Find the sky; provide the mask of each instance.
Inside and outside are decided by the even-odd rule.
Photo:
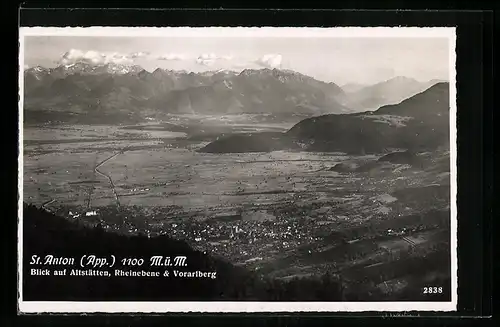
[[[355,38],[329,37],[296,38],[292,37],[271,38],[261,37],[167,37],[59,36],[25,36],[24,45],[24,60],[25,68],[39,65],[47,68],[81,61],[98,64],[109,63],[133,64],[142,66],[146,70],[152,71],[157,68],[198,72],[224,69],[239,71],[245,69],[271,68],[290,69],[323,81],[344,85],[349,83],[364,84],[374,84],[398,76],[406,76],[422,81],[449,78],[449,39],[436,37],[403,38],[399,37],[359,37]]]

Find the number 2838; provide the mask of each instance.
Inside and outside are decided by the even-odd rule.
[[[423,289],[423,293],[426,294],[439,294],[443,293],[443,288],[441,287],[424,287]]]

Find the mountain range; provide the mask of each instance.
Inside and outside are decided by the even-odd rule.
[[[198,73],[166,70],[159,68],[150,73],[138,66],[127,66],[111,64],[98,66],[80,63],[53,68],[35,67],[24,71],[24,109],[32,116],[43,113],[59,113],[62,118],[66,114],[79,114],[103,116],[121,114],[125,116],[141,116],[159,113],[221,114],[240,113],[293,113],[316,114],[350,112],[346,104],[345,92],[336,84],[323,82],[290,70],[266,69],[255,70],[247,69],[239,73],[228,71],[221,71]]]
[[[291,70],[267,69],[248,69],[238,72],[224,70],[196,73],[192,72],[167,70],[158,68],[151,73],[136,65],[132,66],[114,64],[92,65],[85,62],[51,68],[38,66],[24,70],[24,105],[26,119],[33,122],[48,121],[92,121],[113,123],[118,122],[139,121],[148,116],[154,116],[166,113],[212,114],[251,113],[268,113],[275,114],[292,113],[316,116],[324,114],[357,112],[376,109],[383,105],[397,103],[424,90],[441,81],[437,80],[421,82],[405,77],[399,77],[373,85],[350,84],[340,87],[334,83],[327,83]]]

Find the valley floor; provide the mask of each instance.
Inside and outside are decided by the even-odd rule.
[[[339,163],[372,163],[382,156],[350,156],[340,153],[322,153],[279,151],[268,153],[213,154],[195,152],[217,136],[216,130],[224,133],[263,131],[281,132],[288,129],[292,122],[246,121],[227,121],[222,118],[206,122],[197,118],[173,117],[170,121],[129,127],[109,126],[31,126],[24,130],[24,201],[41,206],[64,216],[121,233],[164,234],[185,240],[195,248],[220,256],[263,275],[284,279],[322,274],[326,271],[341,275],[352,299],[369,300],[448,300],[451,293],[450,274],[450,182],[449,165],[439,165],[449,157],[446,151],[420,154],[429,164],[424,169],[401,164],[380,165],[363,172],[338,172],[330,169]],[[443,294],[425,295],[422,289],[427,286],[442,286]]]

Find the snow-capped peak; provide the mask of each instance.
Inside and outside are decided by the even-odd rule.
[[[125,74],[133,72],[138,72],[142,70],[142,68],[138,66],[134,65],[132,66],[120,64],[109,63],[102,65],[97,65],[85,62],[77,62],[72,64],[62,65],[55,69],[64,71],[67,74],[79,73],[81,74],[104,73],[121,74]]]

